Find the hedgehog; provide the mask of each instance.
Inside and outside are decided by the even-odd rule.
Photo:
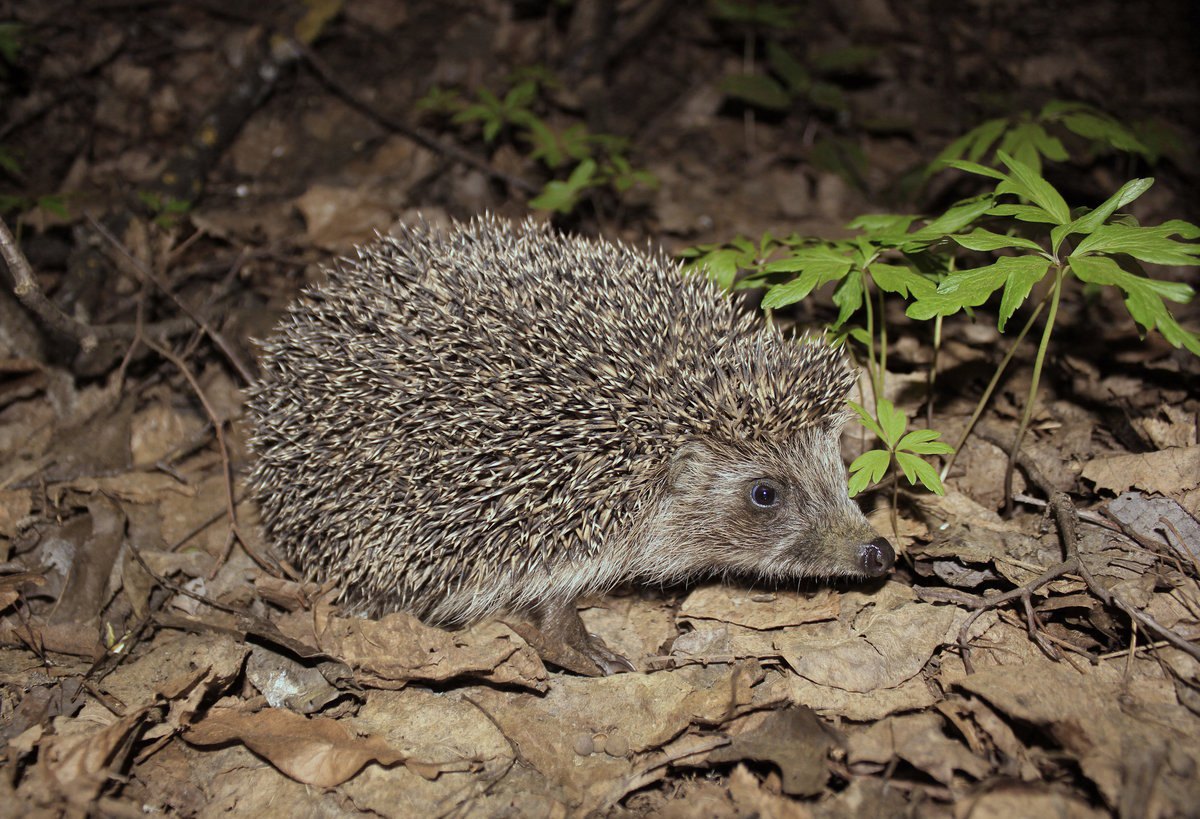
[[[630,581],[668,584],[703,576],[736,576],[780,584],[808,578],[879,578],[891,570],[895,553],[849,497],[839,440],[856,371],[823,339],[790,337],[765,325],[703,275],[686,275],[661,252],[562,234],[530,220],[518,225],[489,215],[438,230],[423,223],[401,227],[326,270],[326,281],[302,293],[261,348],[261,378],[250,390],[251,448],[257,459],[248,476],[270,541],[311,579],[336,583],[339,603],[363,617],[405,610],[430,624],[456,628],[499,613],[528,617],[548,639],[581,655],[586,674],[632,670],[630,663],[584,629],[575,601]]]

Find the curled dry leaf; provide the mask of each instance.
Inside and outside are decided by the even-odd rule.
[[[239,741],[286,775],[301,782],[323,788],[336,787],[351,778],[370,762],[391,765],[406,761],[404,756],[379,737],[354,737],[339,721],[321,717],[307,718],[282,709],[268,709],[255,713],[244,713],[234,708],[215,708],[185,733],[184,738],[193,745],[210,746]]]

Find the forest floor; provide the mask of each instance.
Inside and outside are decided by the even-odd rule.
[[[939,336],[890,299],[875,318],[889,328],[883,397],[954,444],[1024,322],[1035,319],[950,468],[941,497],[890,477],[860,500],[900,554],[894,574],[875,582],[780,588],[709,582],[663,590],[631,586],[585,603],[584,622],[638,670],[599,679],[560,671],[502,620],[446,633],[399,613],[374,621],[348,617],[278,564],[242,483],[250,461],[243,393],[255,377],[257,346],[303,286],[321,281],[325,265],[399,222],[538,215],[564,230],[680,250],[745,237],[851,237],[850,220],[871,213],[935,214],[981,190],[977,175],[925,168],[956,138],[993,117],[1060,140],[1066,155],[1042,169],[1071,206],[1096,207],[1132,177],[1156,180],[1127,210],[1144,226],[1200,216],[1200,55],[1192,3],[819,1],[803,4],[632,2],[263,3],[0,0],[0,214],[11,232],[0,296],[0,816],[290,815],[295,816],[1196,816],[1200,788],[1200,358],[1137,326],[1115,287],[1066,286],[1010,489],[1005,474],[1035,372],[1047,280],[999,333],[997,299],[944,318]],[[1082,103],[1128,127],[1137,149],[1079,136],[1053,115],[1055,101]],[[812,329],[837,317],[830,285],[773,314],[776,322]],[[1146,266],[1161,281],[1196,284],[1194,266]],[[1184,329],[1200,333],[1200,308],[1193,302],[1168,305]],[[847,462],[871,444],[861,429],[845,437]]]

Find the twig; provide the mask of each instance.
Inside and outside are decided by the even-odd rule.
[[[242,360],[222,334],[213,329],[207,321],[174,293],[172,289],[141,261],[131,254],[125,246],[98,220],[90,213],[84,213],[92,227],[128,261],[140,278],[152,284],[161,292],[175,303],[214,343],[238,373],[246,384],[254,383],[256,379],[252,371]]]
[[[14,293],[24,306],[32,312],[48,326],[62,334],[75,338],[80,344],[84,351],[92,351],[98,344],[98,335],[94,329],[68,315],[45,297],[37,283],[27,259],[17,246],[14,238],[4,221],[0,218],[0,252],[14,280]]]
[[[239,528],[234,497],[231,461],[223,430],[223,423],[210,403],[200,385],[184,361],[164,346],[149,338],[144,338],[142,342],[174,365],[188,382],[201,404],[213,427],[222,463],[228,517],[230,522],[230,528],[223,553],[216,562],[210,576],[214,576],[217,570],[227,559],[235,538],[241,544],[243,549],[263,568],[269,571],[249,547]]]
[[[22,304],[49,328],[76,341],[84,352],[92,352],[103,340],[127,340],[135,338],[143,331],[164,338],[191,331],[195,325],[189,317],[178,317],[142,327],[139,322],[110,324],[91,326],[70,316],[45,296],[35,278],[32,269],[4,221],[0,218],[0,252],[14,280],[13,291]]]

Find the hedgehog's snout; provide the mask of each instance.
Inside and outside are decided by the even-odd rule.
[[[886,538],[880,536],[859,547],[857,558],[860,570],[866,575],[873,578],[882,576],[890,571],[895,561],[895,553],[893,547]]]

